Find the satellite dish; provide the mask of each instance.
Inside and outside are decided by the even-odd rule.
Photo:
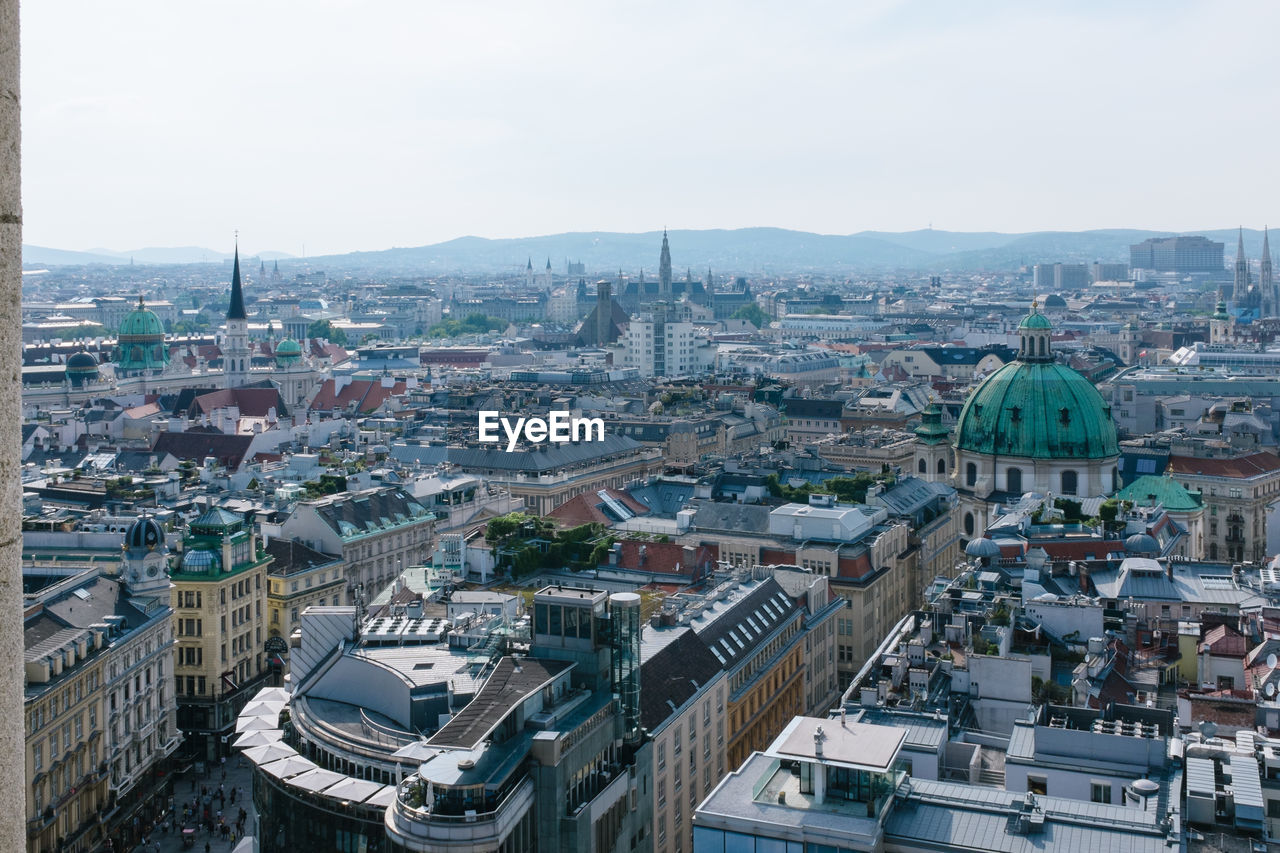
[[[1275,669],[1277,665],[1277,655],[1274,653],[1270,653],[1267,658],[1266,662],[1269,669]]]
[[[1274,698],[1276,691],[1276,687],[1274,683],[1268,682],[1265,686],[1265,693],[1268,698]]]

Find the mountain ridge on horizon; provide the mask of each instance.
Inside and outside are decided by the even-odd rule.
[[[1152,237],[1198,234],[1224,243],[1226,257],[1234,257],[1235,228],[1175,232],[1121,228],[1092,229],[1083,231],[969,232],[927,228],[901,232],[865,231],[846,235],[824,234],[767,226],[734,229],[668,230],[675,267],[704,272],[708,266],[732,273],[823,271],[838,272],[903,270],[968,272],[1013,270],[1026,264],[1059,262],[1128,261],[1128,245]],[[469,235],[415,247],[392,247],[302,258],[268,250],[245,257],[344,269],[356,268],[390,272],[517,272],[532,259],[535,272],[543,272],[548,257],[556,274],[564,274],[566,261],[583,262],[591,276],[638,268],[655,271],[662,230],[642,232],[577,231],[518,238],[491,238]],[[232,255],[197,247],[149,247],[128,252],[100,248],[81,252],[23,244],[23,264],[44,266],[221,264]],[[1262,240],[1261,230],[1244,229],[1246,256],[1257,258]]]

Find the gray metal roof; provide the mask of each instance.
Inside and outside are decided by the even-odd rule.
[[[1196,795],[1214,797],[1216,789],[1215,767],[1213,759],[1189,757],[1186,761],[1186,768],[1187,790],[1188,795]]]
[[[915,713],[900,713],[885,709],[872,709],[863,714],[861,720],[868,723],[898,727],[907,730],[904,746],[936,749],[947,739],[948,727],[947,721]]]
[[[448,460],[465,470],[505,470],[515,472],[542,472],[591,463],[630,453],[645,447],[632,438],[606,433],[602,440],[585,441],[575,444],[542,444],[535,450],[519,450],[509,453],[505,451],[505,445],[490,448],[454,447],[449,449]]]
[[[910,797],[893,805],[885,823],[885,835],[915,844],[937,845],[938,849],[997,851],[1009,853],[1040,853],[1088,850],[1133,853],[1167,851],[1166,838],[1154,814],[1110,805],[1052,797],[1035,797],[1037,807],[1044,818],[1043,828],[1032,832],[1019,831],[1015,816],[1026,795],[1020,793],[955,783],[911,779]]]

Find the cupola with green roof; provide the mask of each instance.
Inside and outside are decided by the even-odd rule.
[[[146,307],[143,298],[140,294],[137,307],[123,318],[118,331],[115,361],[117,373],[132,375],[139,373],[162,371],[169,362],[169,353],[164,341],[164,327],[158,316]]]
[[[303,353],[301,345],[295,340],[291,338],[287,338],[278,344],[275,350],[275,358],[278,365],[283,366],[289,366],[297,363],[301,358]]]
[[[955,430],[955,461],[953,483],[961,493],[963,525],[965,536],[980,534],[989,516],[991,503],[1019,497],[1028,491],[1042,494],[1094,496],[1111,494],[1118,486],[1118,449],[1116,428],[1109,404],[1088,379],[1070,367],[1055,360],[1051,344],[1052,324],[1033,304],[1030,313],[1018,324],[1019,348],[1016,359],[996,370],[971,392],[958,417]]]
[[[957,423],[957,448],[972,452],[1032,458],[1091,459],[1118,456],[1116,430],[1109,404],[1085,377],[1073,369],[1054,360],[1050,343],[1051,325],[1047,318],[1037,312],[1033,303],[1032,311],[1019,326],[1021,345],[1017,358],[989,375],[966,401]]]

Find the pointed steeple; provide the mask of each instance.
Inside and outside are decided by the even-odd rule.
[[[1259,290],[1261,294],[1263,312],[1262,317],[1274,317],[1280,315],[1280,294],[1277,290],[1273,275],[1273,267],[1272,258],[1269,246],[1269,237],[1268,228],[1264,225],[1264,236],[1260,259]]]
[[[229,309],[226,316],[229,320],[233,319],[240,320],[247,319],[244,304],[242,289],[240,268],[238,254],[238,242],[235,249],[232,282],[232,289]]]
[[[546,271],[551,271],[552,269],[551,262],[549,256],[548,256],[546,264]]]
[[[667,232],[664,227],[660,256],[659,275],[659,299],[669,299],[671,294],[671,283],[672,279],[670,251]]]
[[[1249,297],[1250,274],[1249,267],[1243,244],[1243,230],[1242,225],[1239,230],[1237,254],[1234,266],[1233,291],[1233,302],[1238,307],[1246,305]]]

